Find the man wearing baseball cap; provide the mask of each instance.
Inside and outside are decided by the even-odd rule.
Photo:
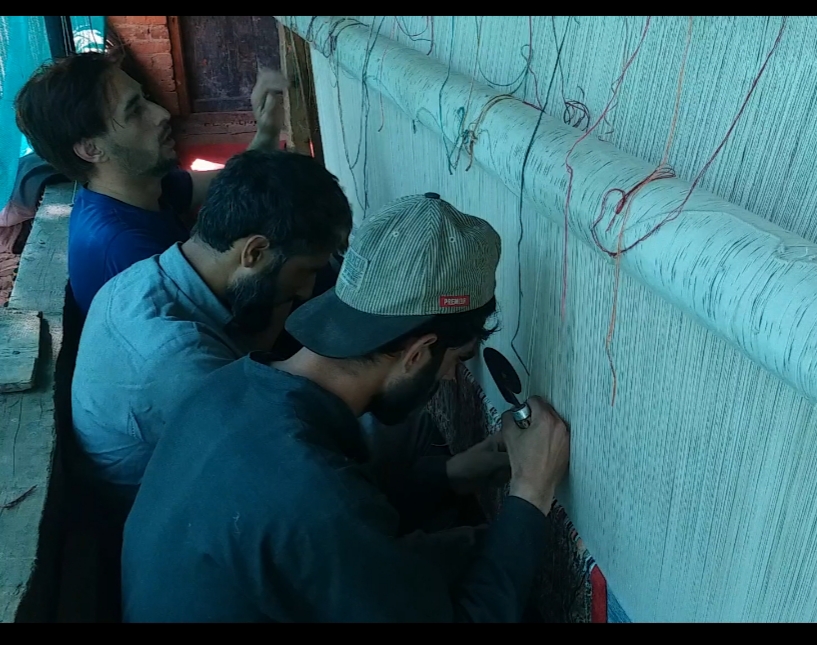
[[[485,450],[506,452],[511,471],[510,495],[469,567],[454,581],[408,536],[400,536],[400,516],[373,477],[358,417],[370,413],[385,425],[377,430],[384,433],[429,401],[441,379],[452,378],[458,362],[473,356],[487,334],[486,323],[495,310],[495,273],[500,253],[500,238],[486,221],[462,213],[433,193],[399,199],[363,222],[352,239],[335,288],[305,304],[287,320],[287,330],[305,347],[286,362],[272,363],[264,356],[252,355],[213,372],[187,400],[154,453],[126,526],[123,553],[123,614],[126,622],[380,622],[519,621],[545,554],[546,523],[555,488],[567,469],[569,446],[566,426],[540,397],[530,399],[531,425],[521,431],[506,414],[501,435],[428,471],[428,483],[417,488],[418,497],[495,474],[496,461],[485,459]]]

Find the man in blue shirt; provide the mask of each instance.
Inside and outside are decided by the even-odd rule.
[[[88,462],[89,475],[101,491],[127,508],[133,500],[152,451],[166,429],[166,420],[191,388],[211,372],[257,348],[272,346],[294,301],[311,297],[317,275],[327,264],[333,252],[344,249],[352,224],[351,208],[335,177],[312,157],[287,152],[251,150],[234,156],[213,182],[189,241],[173,244],[166,252],[136,263],[103,285],[91,306],[83,328],[72,385],[72,415],[77,440]]]
[[[490,332],[485,325],[495,310],[495,274],[500,252],[500,238],[486,221],[463,214],[431,193],[401,199],[363,221],[352,239],[335,288],[309,301],[287,319],[287,329],[305,347],[286,362],[271,362],[269,356],[251,355],[213,371],[176,409],[149,463],[126,526],[122,556],[123,608],[125,622],[519,622],[545,555],[546,521],[555,489],[568,467],[569,443],[566,426],[542,399],[532,397],[530,426],[521,430],[506,413],[501,434],[428,468],[424,482],[415,479],[415,497],[444,498],[494,474],[498,462],[484,457],[503,451],[511,470],[510,495],[470,561],[454,575],[440,562],[457,554],[440,555],[433,542],[400,532],[402,495],[392,499],[372,467],[357,418],[368,412],[385,424],[398,424],[430,399],[441,380],[453,378],[457,364],[473,356]]]
[[[108,280],[136,262],[163,252],[175,243],[187,241],[193,213],[197,211],[217,171],[189,173],[179,169],[167,111],[144,96],[142,87],[107,54],[85,53],[64,58],[37,71],[18,94],[16,101],[17,123],[37,154],[66,176],[82,184],[75,200],[69,224],[68,265],[70,286],[81,313],[85,316],[96,293]],[[258,129],[251,149],[276,149],[282,122],[282,102],[279,97],[287,85],[281,74],[266,69],[260,73],[251,98]]]

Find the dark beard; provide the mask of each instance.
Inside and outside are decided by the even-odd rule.
[[[119,161],[122,166],[129,174],[142,177],[163,177],[169,172],[178,166],[178,160],[174,154],[173,158],[167,158],[160,156],[157,158],[144,151],[135,151],[115,144],[111,144],[111,152]]]
[[[371,401],[367,411],[372,413],[383,425],[396,425],[406,420],[412,412],[429,402],[436,392],[439,386],[437,373],[446,353],[441,352],[436,358],[432,353],[432,359],[413,379],[405,381],[378,395]]]
[[[163,177],[180,166],[177,158],[167,158],[161,160],[156,164],[151,172],[152,176]]]
[[[285,260],[281,259],[270,265],[259,275],[244,278],[228,286],[225,295],[225,299],[231,310],[233,317],[230,327],[233,331],[244,334],[251,335],[257,334],[263,331],[271,324],[273,310],[285,301],[279,300],[277,279]]]

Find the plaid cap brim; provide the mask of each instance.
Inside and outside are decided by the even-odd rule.
[[[334,287],[321,295],[306,302],[287,318],[285,328],[298,342],[311,351],[321,356],[339,359],[365,356],[412,331],[435,317],[431,315],[419,316],[390,316],[367,313],[353,308],[339,299]]]

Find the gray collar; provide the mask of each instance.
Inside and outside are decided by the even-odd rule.
[[[181,250],[181,243],[176,243],[159,256],[159,264],[163,272],[170,278],[193,305],[201,318],[198,322],[203,322],[225,333],[226,328],[233,318],[232,313],[214,294],[185,257]]]

